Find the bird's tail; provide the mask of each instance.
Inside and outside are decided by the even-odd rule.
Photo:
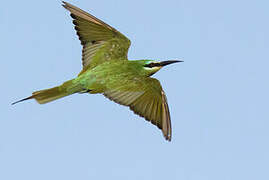
[[[73,84],[72,80],[69,80],[61,85],[53,88],[37,91],[36,91],[31,94],[33,95],[28,97],[12,103],[12,105],[23,101],[31,99],[35,99],[39,104],[44,104],[55,100],[72,94],[78,92],[79,92],[79,87],[78,87],[74,84]]]

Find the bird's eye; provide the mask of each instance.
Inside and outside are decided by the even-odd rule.
[[[160,66],[160,63],[150,63],[146,65],[143,66],[146,67],[151,68]]]

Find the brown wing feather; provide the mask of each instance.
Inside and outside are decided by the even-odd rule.
[[[112,59],[127,60],[127,55],[130,44],[130,40],[118,31],[104,22],[100,20],[92,15],[69,3],[63,1],[63,7],[70,11],[77,34],[80,40],[83,47],[82,54],[83,70],[82,72],[89,68],[92,68],[99,64],[103,63],[105,61]]]
[[[162,130],[164,136],[166,140],[171,141],[171,123],[169,109],[164,91],[162,89],[160,84],[158,80],[153,78],[148,78],[141,80],[136,80],[140,82],[128,84],[124,84],[114,89],[109,89],[103,93],[104,95],[111,100],[122,105],[128,106],[134,113],[139,115],[152,123]]]

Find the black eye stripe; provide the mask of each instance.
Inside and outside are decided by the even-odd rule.
[[[150,63],[144,66],[145,67],[149,67],[149,68],[161,66],[161,64],[159,63]]]
[[[149,67],[150,68],[154,67],[153,63],[148,63],[150,64],[145,65],[145,67]]]

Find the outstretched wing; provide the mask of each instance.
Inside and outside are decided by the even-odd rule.
[[[136,79],[132,80],[132,83],[124,83],[124,80],[122,80],[121,84],[114,88],[110,88],[104,92],[104,95],[111,100],[122,105],[128,106],[135,113],[143,117],[148,121],[155,125],[162,130],[164,136],[166,140],[171,141],[171,126],[170,115],[168,106],[166,96],[161,86],[160,82],[156,79],[147,77],[143,79]]]
[[[104,62],[108,60],[114,59],[123,60],[127,60],[127,55],[130,44],[130,40],[123,35],[115,29],[104,22],[100,20],[86,12],[66,2],[63,2],[63,7],[70,11],[73,22],[74,25],[80,40],[83,47],[82,54],[83,69],[82,72],[86,69],[95,67],[95,66]]]

